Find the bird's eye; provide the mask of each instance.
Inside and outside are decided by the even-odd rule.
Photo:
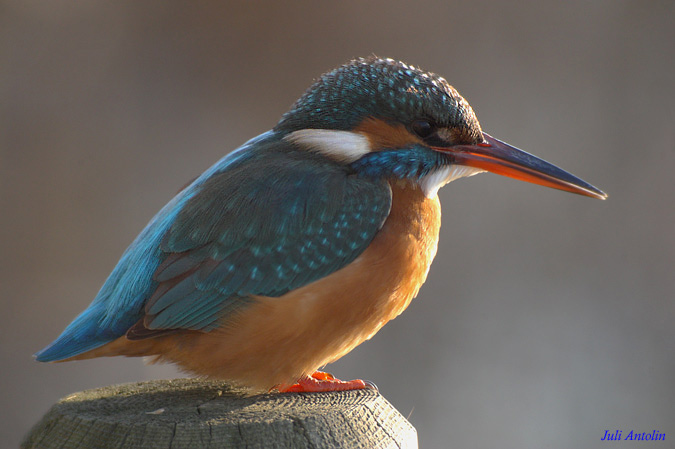
[[[412,123],[411,127],[414,133],[418,136],[423,139],[428,137],[433,134],[436,130],[436,126],[427,120],[417,120]]]

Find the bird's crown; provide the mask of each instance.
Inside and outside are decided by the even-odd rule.
[[[469,103],[442,77],[395,60],[372,57],[355,59],[323,75],[314,83],[282,118],[275,129],[288,132],[307,128],[339,130],[351,130],[370,117],[410,126],[415,120],[426,120],[439,127],[452,129],[462,135],[457,139],[466,142],[477,142],[482,140],[480,125]]]

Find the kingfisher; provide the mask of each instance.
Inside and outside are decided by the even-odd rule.
[[[483,132],[471,106],[444,78],[396,60],[372,57],[354,59],[320,77],[282,117],[274,127],[222,158],[186,187],[155,215],[124,253],[89,307],[73,320],[56,340],[35,355],[40,362],[67,361],[106,356],[149,356],[151,361],[175,363],[187,373],[228,381],[254,390],[287,392],[349,390],[369,387],[363,380],[342,381],[318,370],[374,336],[383,325],[403,312],[421,288],[437,250],[442,209],[436,192],[448,182],[486,171],[598,199],[605,199],[607,194],[558,167],[503,142]]]

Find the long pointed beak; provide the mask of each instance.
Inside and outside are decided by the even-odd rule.
[[[607,198],[607,194],[588,183],[565,171],[545,161],[519,149],[509,145],[483,132],[484,139],[483,143],[472,145],[459,145],[446,148],[434,147],[435,150],[450,153],[454,156],[456,163],[489,171],[501,175],[545,186],[603,200]]]

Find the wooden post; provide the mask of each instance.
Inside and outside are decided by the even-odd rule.
[[[418,448],[415,428],[375,390],[323,393],[264,394],[252,396],[220,382],[191,379],[177,379],[126,384],[79,392],[63,398],[34,426],[21,445],[22,449],[85,448],[107,449],[112,448],[194,449],[201,448]]]

